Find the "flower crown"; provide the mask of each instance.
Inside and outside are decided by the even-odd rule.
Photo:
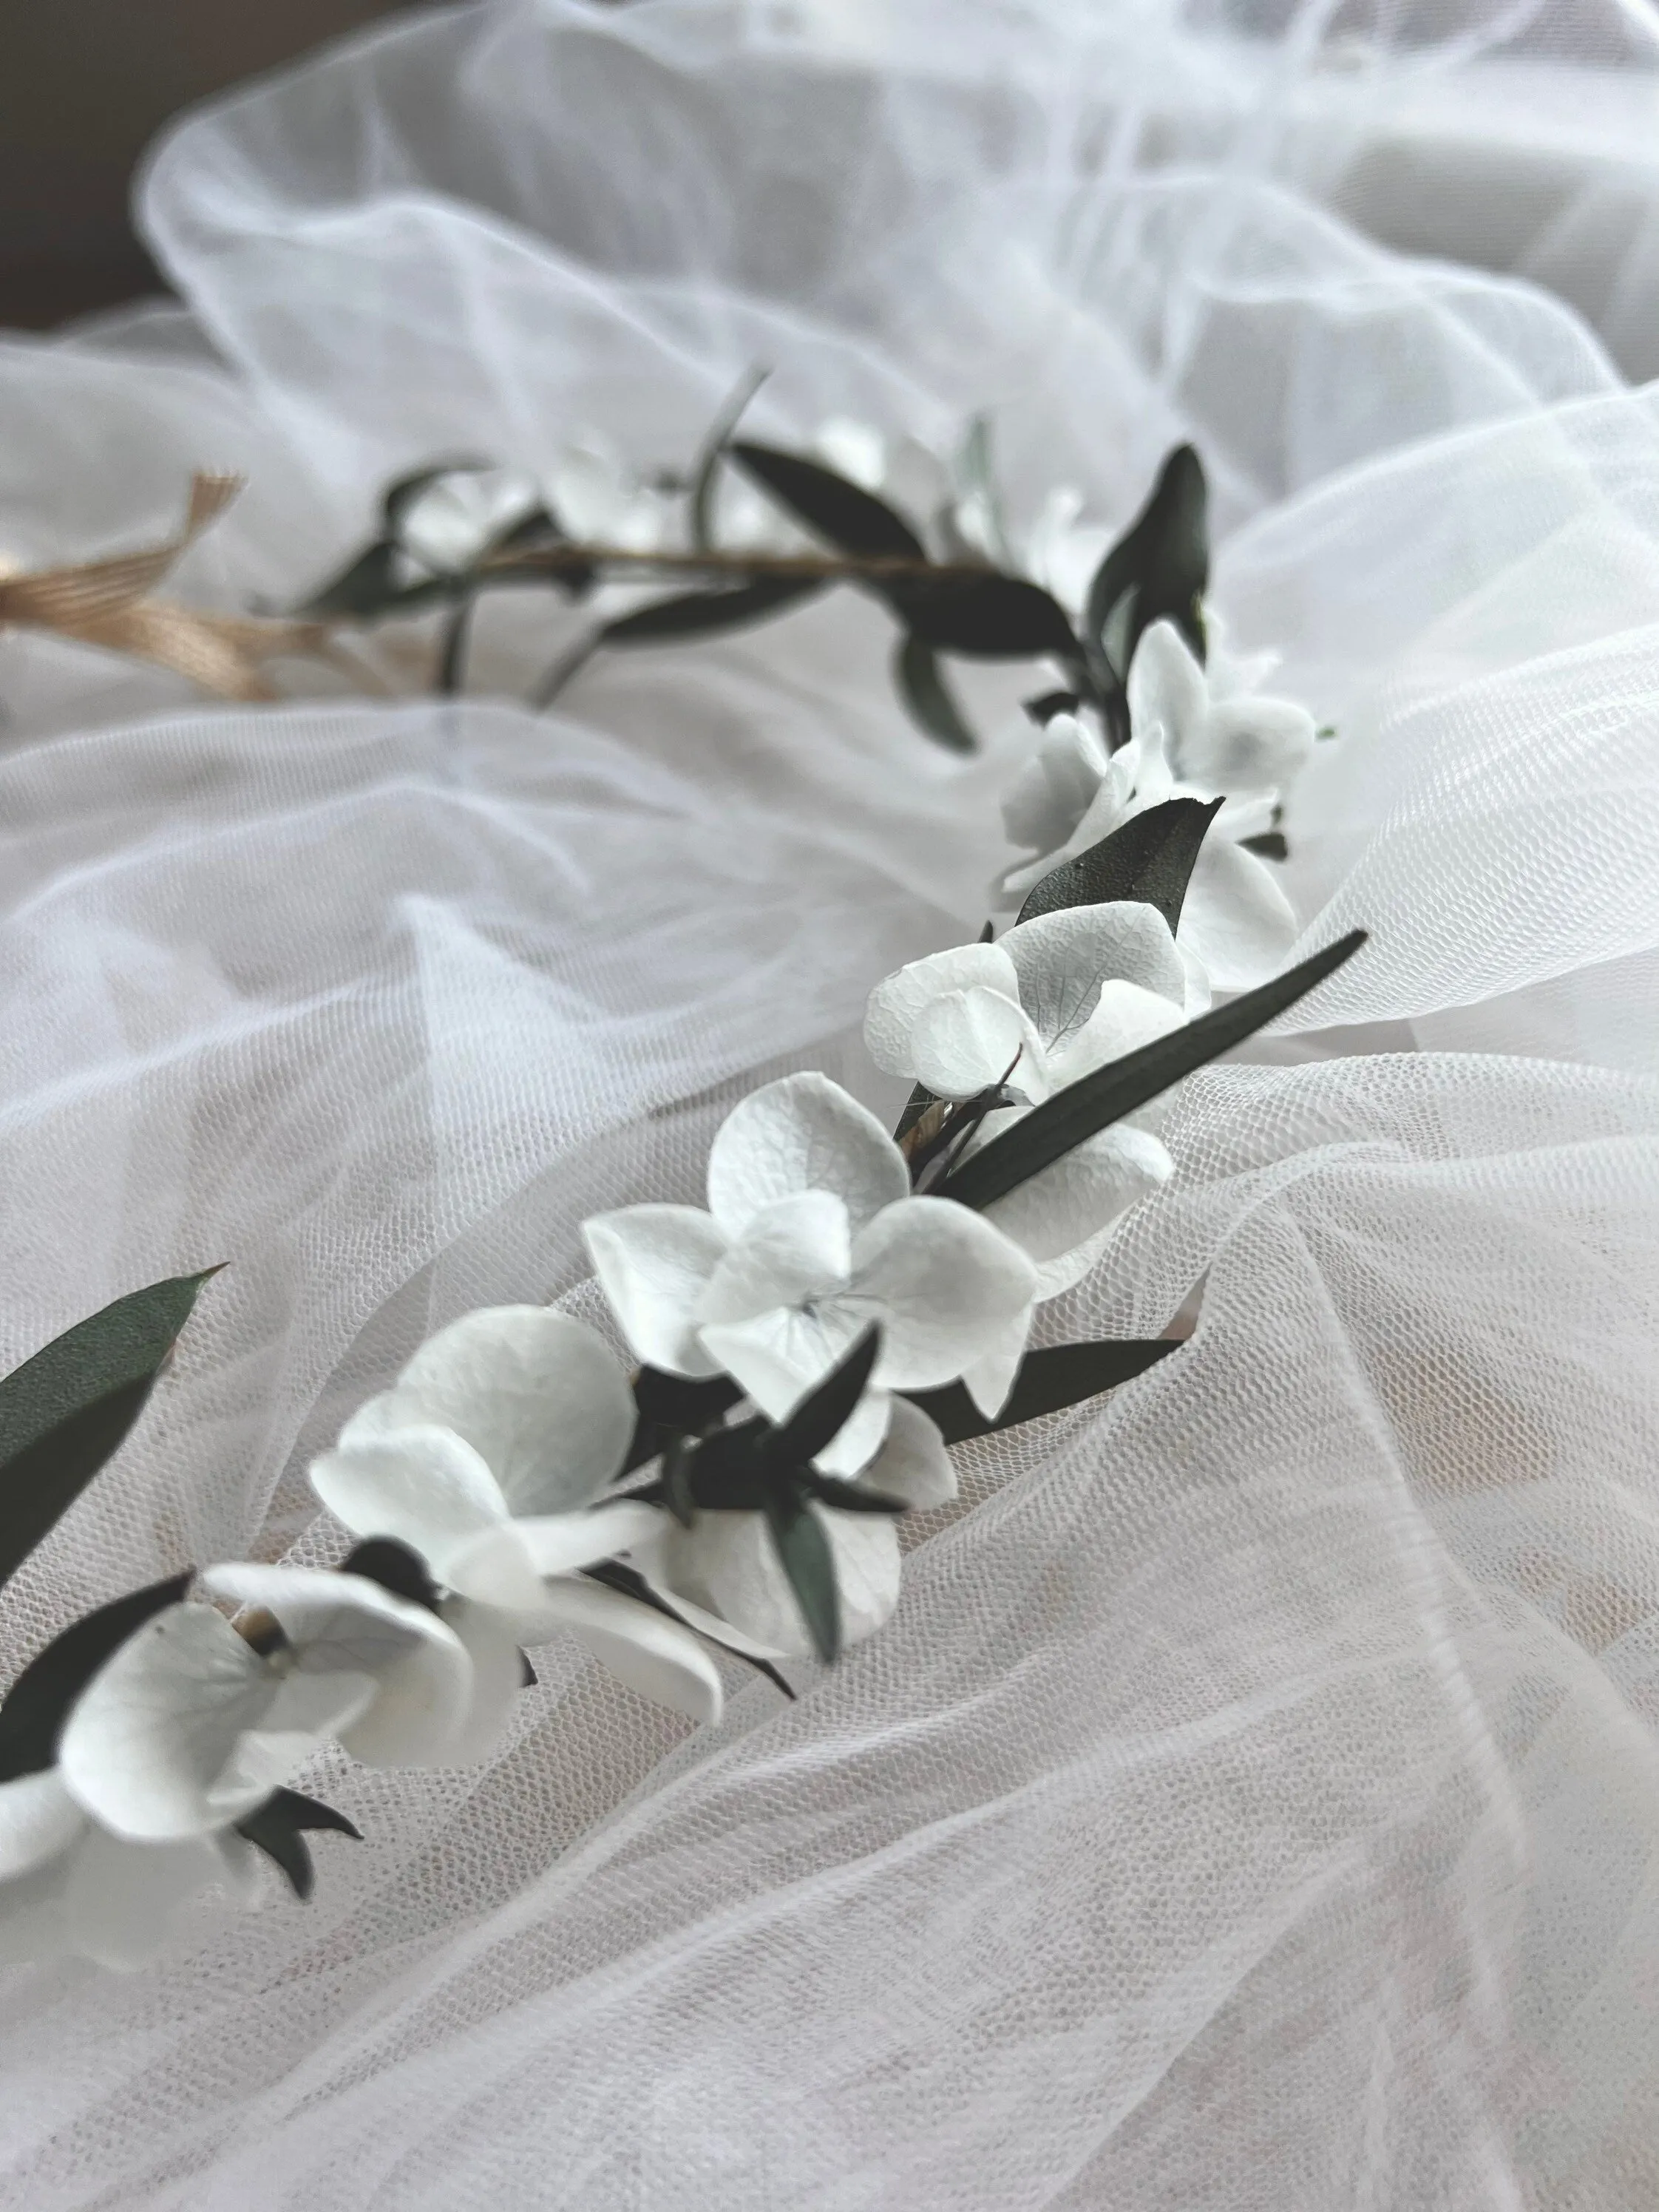
[[[596,1329],[556,1310],[518,1304],[466,1314],[434,1335],[310,1468],[316,1498],[352,1540],[335,1568],[228,1563],[174,1576],[88,1613],[31,1660],[0,1704],[0,1947],[17,1956],[67,1949],[117,1966],[153,1953],[172,1905],[215,1881],[251,1901],[263,1855],[303,1899],[314,1879],[307,1835],[358,1832],[342,1814],[290,1786],[309,1757],[331,1741],[370,1766],[453,1767],[489,1757],[535,1674],[526,1652],[568,1632],[632,1690],[705,1724],[720,1717],[724,1657],[793,1694],[785,1668],[829,1662],[882,1626],[899,1598],[898,1516],[956,1496],[951,1447],[1083,1402],[1173,1353],[1170,1338],[1028,1346],[1035,1309],[1084,1275],[1126,1212],[1173,1176],[1158,1115],[1170,1087],[1285,1011],[1358,949],[1358,932],[1274,977],[1295,924],[1273,874],[1281,795],[1315,742],[1313,718],[1209,647],[1203,473],[1189,448],[1171,455],[1142,514],[1094,567],[1077,625],[1039,586],[986,566],[930,577],[920,537],[874,494],[805,457],[732,445],[727,423],[688,492],[706,540],[714,467],[729,454],[833,543],[857,537],[861,573],[908,623],[900,684],[933,734],[960,720],[927,662],[971,635],[1055,659],[1066,684],[1030,702],[1036,740],[1004,805],[1013,859],[993,892],[1003,929],[904,966],[871,993],[865,1035],[875,1066],[914,1086],[895,1132],[821,1073],[788,1074],[741,1099],[712,1141],[704,1207],[646,1201],[589,1219],[585,1242],[633,1371]],[[125,1441],[213,1270],[140,1289],[68,1331],[0,1382],[0,1580],[13,1572]],[[400,535],[379,540],[319,603],[423,589],[400,568],[418,548],[481,589],[503,538],[524,550],[527,516],[480,472],[447,470],[388,497]],[[981,542],[1003,530],[981,483]]]

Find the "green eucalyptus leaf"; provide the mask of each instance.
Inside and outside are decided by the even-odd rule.
[[[818,463],[774,447],[748,441],[734,441],[726,448],[735,461],[802,524],[848,555],[869,558],[893,557],[925,562],[927,550],[915,529],[889,504]]]
[[[388,611],[407,597],[407,588],[399,580],[398,548],[392,541],[384,538],[370,544],[325,583],[295,612],[301,618],[320,619],[334,617],[364,619]]]
[[[426,465],[392,481],[382,493],[380,519],[382,536],[393,541],[400,535],[404,514],[423,492],[441,478],[453,474],[483,471],[491,465],[475,456],[463,456]]]
[[[235,1831],[270,1858],[286,1877],[296,1899],[308,1900],[314,1886],[314,1867],[303,1834],[308,1831],[340,1832],[353,1840],[362,1840],[360,1832],[346,1816],[321,1802],[283,1787],[237,1824]]]
[[[1083,702],[1079,695],[1074,690],[1056,689],[1049,690],[1022,702],[1022,708],[1027,717],[1039,727],[1045,727],[1051,720],[1061,714],[1075,714]]]
[[[1134,1112],[1194,1070],[1233,1048],[1283,1012],[1346,962],[1366,940],[1366,932],[1356,929],[1285,974],[1079,1080],[1039,1105],[955,1168],[934,1194],[979,1209],[995,1202],[1105,1127]]]
[[[988,1418],[981,1413],[960,1382],[937,1389],[903,1393],[938,1425],[947,1446],[997,1432],[1084,1401],[1133,1378],[1181,1347],[1176,1340],[1086,1341],[1041,1349],[1026,1354],[1008,1399],[998,1414]]]
[[[103,1664],[151,1615],[183,1599],[195,1572],[189,1569],[102,1606],[74,1622],[36,1655],[16,1679],[0,1706],[0,1784],[50,1768],[56,1761],[58,1740],[70,1709],[82,1689]]]
[[[1289,859],[1288,843],[1283,830],[1273,829],[1239,840],[1243,848],[1269,861],[1282,863]]]
[[[823,590],[826,580],[816,577],[764,578],[735,586],[692,592],[648,605],[602,626],[597,641],[607,645],[642,644],[722,632],[758,622]]]
[[[977,742],[945,682],[933,646],[912,633],[902,638],[895,653],[894,682],[908,714],[920,729],[948,750],[969,755],[977,750]]]
[[[838,1657],[841,1648],[841,1611],[830,1540],[823,1523],[803,1492],[781,1485],[769,1488],[764,1508],[769,1530],[777,1554],[820,1659],[830,1664]]]
[[[635,1432],[622,1473],[629,1473],[660,1454],[672,1439],[684,1435],[696,1436],[713,1427],[743,1395],[742,1388],[726,1375],[696,1379],[678,1376],[646,1365],[634,1377],[633,1390],[637,1410]]]
[[[875,580],[878,587],[910,632],[933,648],[972,658],[1018,659],[1052,655],[1071,665],[1080,658],[1080,647],[1066,615],[1052,595],[1033,582],[988,571],[982,574],[952,574],[930,578]]]
[[[1207,830],[1224,801],[1182,798],[1166,801],[1130,818],[1094,847],[1050,872],[1034,886],[1019,911],[1018,921],[1069,908],[1115,901],[1138,901],[1155,906],[1174,933],[1178,925],[1190,878]]]
[[[214,1269],[151,1285],[116,1301],[55,1339],[0,1382],[0,1584],[7,1580],[120,1446],[141,1413],[161,1367]]]
[[[1121,690],[1140,636],[1152,623],[1162,618],[1174,619],[1200,661],[1206,650],[1200,604],[1208,580],[1207,488],[1201,463],[1194,447],[1184,444],[1167,456],[1145,507],[1121,538],[1108,550],[1091,581],[1086,605],[1084,640],[1097,675]]]
[[[422,1555],[398,1539],[375,1536],[358,1543],[340,1564],[339,1571],[370,1579],[389,1593],[436,1613],[441,1608],[439,1590]]]
[[[808,1466],[834,1439],[854,1413],[867,1386],[880,1351],[880,1328],[872,1322],[834,1369],[802,1401],[778,1429],[769,1447],[769,1457],[774,1467],[793,1468]]]

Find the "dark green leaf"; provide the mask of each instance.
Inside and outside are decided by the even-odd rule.
[[[880,1328],[872,1322],[830,1374],[803,1399],[777,1431],[768,1449],[774,1467],[793,1468],[809,1465],[836,1437],[856,1408],[866,1388],[880,1350]]]
[[[163,1281],[122,1297],[55,1339],[0,1382],[0,1583],[11,1575],[122,1443],[141,1413],[161,1368],[188,1318],[202,1285],[217,1268]]]
[[[803,524],[842,551],[856,556],[927,560],[926,547],[912,526],[887,503],[817,462],[768,446],[736,441],[726,449],[741,467]]]
[[[1069,663],[1078,659],[1080,649],[1068,618],[1052,595],[1030,581],[988,572],[982,575],[953,574],[931,578],[873,580],[910,633],[933,648],[973,658],[1012,659],[1052,655]]]
[[[641,1368],[632,1384],[638,1413],[635,1430],[623,1473],[629,1473],[660,1454],[675,1437],[699,1434],[713,1427],[743,1395],[740,1386],[726,1375],[698,1379],[677,1376],[647,1366]]]
[[[1044,876],[1029,894],[1017,918],[1022,922],[1063,908],[1114,901],[1141,901],[1156,908],[1174,932],[1178,924],[1188,884],[1207,829],[1223,802],[1183,798],[1166,801],[1130,818],[1097,845]]]
[[[1083,702],[1078,692],[1064,690],[1053,690],[1022,702],[1023,710],[1030,719],[1041,728],[1060,714],[1075,714]]]
[[[830,1538],[822,1522],[804,1495],[778,1485],[769,1490],[764,1509],[772,1541],[820,1659],[830,1664],[838,1657],[841,1646],[840,1605]]]
[[[295,611],[302,618],[321,619],[331,617],[366,617],[387,611],[403,593],[404,588],[399,580],[398,548],[391,540],[380,540],[370,545],[325,584]]]
[[[340,1571],[368,1578],[392,1594],[436,1613],[440,1604],[438,1589],[423,1559],[412,1548],[396,1539],[377,1536],[359,1543],[341,1563]]]
[[[1350,958],[1366,940],[1366,933],[1357,929],[1268,983],[1085,1077],[1038,1106],[955,1169],[935,1194],[976,1208],[988,1206],[1109,1125],[1133,1113],[1197,1068],[1236,1046],[1293,1005]]]
[[[749,371],[722,406],[707,435],[693,474],[689,508],[691,543],[701,551],[713,549],[713,502],[719,470],[738,423],[770,373],[768,369],[756,367]]]
[[[895,653],[894,677],[896,686],[913,720],[926,733],[950,750],[970,754],[977,750],[976,741],[944,678],[933,647],[913,633],[901,639]]]
[[[1122,687],[1141,634],[1159,618],[1174,619],[1200,660],[1206,649],[1200,602],[1208,581],[1207,491],[1202,465],[1193,447],[1183,445],[1167,456],[1146,505],[1122,538],[1108,551],[1091,581],[1086,608],[1084,640],[1097,674]]]
[[[476,592],[467,589],[455,597],[443,631],[434,689],[441,696],[455,696],[463,690],[465,663],[471,621],[476,602]]]
[[[94,1673],[150,1616],[182,1599],[194,1576],[191,1569],[104,1605],[74,1622],[32,1660],[13,1684],[0,1708],[0,1784],[50,1768],[55,1762],[59,1735],[76,1698]]]
[[[710,634],[751,624],[825,589],[824,578],[792,577],[763,578],[736,586],[689,592],[651,604],[604,625],[597,636],[605,645],[641,644]]]
[[[1244,848],[1270,861],[1283,862],[1288,860],[1289,853],[1287,840],[1283,831],[1275,829],[1239,840]]]
[[[235,1824],[236,1831],[270,1858],[285,1875],[296,1898],[307,1900],[314,1887],[314,1870],[309,1850],[303,1838],[305,1831],[325,1831],[341,1833],[354,1840],[362,1840],[359,1830],[344,1815],[323,1802],[286,1789],[280,1789],[260,1807]]]
[[[582,1571],[588,1579],[598,1581],[656,1610],[684,1626],[691,1626],[672,1606],[662,1598],[637,1571],[618,1561],[606,1561]],[[693,1630],[721,1650],[749,1665],[774,1684],[793,1703],[796,1696],[787,1681],[769,1661],[732,1645],[701,1628]]]
[[[490,464],[474,456],[465,456],[428,464],[395,480],[383,492],[381,504],[381,532],[384,537],[395,540],[400,533],[404,514],[410,506],[428,487],[447,475],[486,471]]]
[[[947,1445],[1000,1431],[1080,1402],[1131,1379],[1180,1347],[1176,1340],[1089,1341],[1046,1348],[1026,1354],[1009,1398],[998,1415],[989,1418],[982,1415],[960,1382],[935,1390],[903,1393],[937,1424]]]
[[[911,1510],[908,1500],[865,1486],[860,1481],[825,1476],[809,1469],[800,1478],[809,1495],[819,1503],[837,1510],[868,1515],[884,1515],[896,1518]]]

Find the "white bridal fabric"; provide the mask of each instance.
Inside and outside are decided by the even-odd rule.
[[[198,598],[290,600],[365,533],[381,480],[441,451],[545,465],[585,427],[646,463],[681,460],[748,362],[775,365],[755,422],[785,439],[843,413],[937,441],[988,406],[1018,520],[1060,481],[1120,524],[1176,436],[1197,438],[1217,484],[1218,603],[1242,641],[1285,648],[1279,688],[1334,724],[1288,822],[1307,948],[1363,922],[1375,942],[1254,1058],[1193,1080],[1169,1127],[1182,1173],[1045,1323],[1056,1335],[1158,1332],[1204,1279],[1194,1340],[1112,1401],[963,1452],[969,1507],[923,1522],[894,1622],[788,1706],[757,1681],[700,1735],[555,1646],[508,1749],[488,1771],[398,1778],[325,1760],[308,1778],[368,1838],[321,1845],[314,1902],[197,1905],[161,1967],[5,1969],[3,2201],[32,2212],[465,2212],[503,2206],[591,2212],[1632,2212],[1659,2197],[1659,405],[1626,380],[1659,370],[1659,27],[1640,4],[1194,7],[1153,0],[516,1],[417,16],[185,121],[149,170],[143,216],[186,306],[0,350],[0,538],[17,558],[82,556],[166,526],[192,465],[243,466],[250,489],[185,574]],[[711,1129],[757,1079],[810,1063],[891,1104],[854,1041],[865,992],[890,967],[976,929],[1018,736],[1013,678],[980,687],[992,757],[966,769],[926,747],[890,704],[883,617],[841,598],[740,640],[596,661],[547,719],[514,706],[571,623],[529,592],[489,610],[469,703],[329,698],[229,713],[128,665],[17,636],[0,643],[2,1353],[8,1364],[110,1296],[173,1270],[227,1259],[135,1443],[6,1592],[2,1676],[75,1611],[193,1559],[337,1556],[306,1503],[304,1463],[430,1328],[476,1304],[568,1294],[587,1310],[577,1224],[600,1206],[695,1194]]]

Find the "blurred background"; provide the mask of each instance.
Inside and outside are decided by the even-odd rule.
[[[156,289],[160,282],[130,226],[127,208],[132,167],[147,141],[170,114],[184,105],[390,12],[392,0],[281,0],[281,5],[239,5],[236,0],[0,0],[0,325],[41,327]]]

